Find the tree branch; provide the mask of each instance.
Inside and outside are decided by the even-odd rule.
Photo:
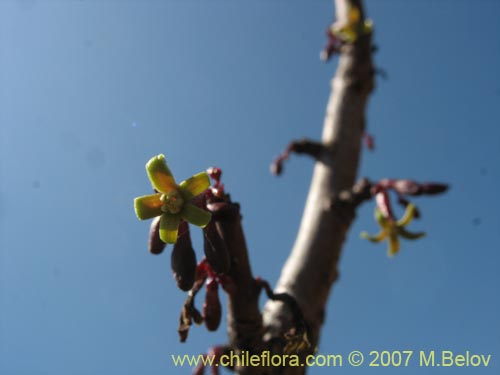
[[[374,69],[371,58],[371,35],[363,35],[355,43],[342,45],[337,71],[331,83],[332,89],[326,111],[322,137],[323,151],[315,166],[311,185],[297,238],[290,255],[283,268],[276,288],[277,292],[287,293],[294,297],[299,304],[312,334],[310,340],[314,347],[319,341],[320,329],[324,320],[325,308],[332,285],[338,277],[338,263],[345,237],[355,214],[355,204],[337,205],[335,201],[342,191],[351,190],[357,174],[361,148],[361,142],[365,125],[365,113],[368,97],[374,86]],[[266,304],[263,321],[268,329],[266,340],[271,341],[282,336],[291,326],[292,320],[290,312],[285,304],[271,301]],[[336,0],[337,23],[342,24],[347,22],[349,5],[347,0]],[[304,374],[304,368],[288,368],[281,374]],[[359,8],[362,20],[364,19],[361,0],[353,0],[351,4]]]
[[[228,304],[227,325],[230,344],[234,353],[239,353],[244,350],[257,353],[263,350],[263,331],[262,317],[258,303],[261,288],[252,275],[245,238],[241,224],[239,205],[234,203],[224,203],[218,206],[209,205],[209,209],[213,214],[213,220],[221,234],[222,239],[226,243],[231,263],[228,275],[237,289],[233,292],[228,292]],[[257,370],[255,368],[241,369],[235,368],[238,373]]]

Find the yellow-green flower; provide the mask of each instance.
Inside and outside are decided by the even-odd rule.
[[[378,243],[387,238],[389,243],[388,251],[388,255],[392,256],[400,251],[400,245],[399,236],[409,240],[416,240],[426,235],[422,232],[415,233],[407,231],[404,227],[408,225],[412,221],[415,216],[416,210],[416,206],[413,204],[408,204],[403,216],[400,220],[396,221],[391,217],[385,217],[378,207],[375,210],[375,218],[382,230],[377,235],[373,236],[369,235],[366,231],[361,233],[361,237],[370,241]]]
[[[135,213],[140,220],[145,220],[160,216],[160,237],[163,242],[168,243],[174,243],[177,241],[178,229],[181,219],[198,226],[205,227],[209,222],[211,218],[210,213],[197,207],[190,202],[196,196],[200,194],[209,187],[210,181],[206,172],[199,173],[184,181],[177,185],[175,180],[166,163],[164,154],[160,154],[150,159],[146,165],[147,174],[154,188],[158,193],[135,198],[134,203]]]
[[[339,38],[343,41],[347,43],[354,43],[360,36],[372,33],[373,29],[373,23],[371,20],[367,19],[362,22],[359,8],[349,5],[348,19],[347,23],[341,26],[332,25],[330,31],[331,33]]]

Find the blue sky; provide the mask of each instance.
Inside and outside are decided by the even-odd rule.
[[[303,137],[319,138],[335,60],[325,65],[318,58],[333,11],[331,1],[71,1],[1,0],[0,13],[0,375],[153,375],[190,372],[173,368],[169,355],[202,353],[211,345],[225,342],[225,327],[213,334],[195,326],[186,345],[178,342],[176,330],[183,297],[171,277],[168,252],[158,258],[147,253],[148,222],[139,222],[133,213],[132,198],[151,191],[143,165],[151,156],[163,152],[179,181],[214,164],[224,169],[223,180],[234,200],[241,202],[244,224],[254,273],[275,282],[295,238],[312,171],[312,161],[292,156],[281,179],[268,174],[269,162],[293,139]],[[376,179],[392,176],[450,182],[451,192],[441,197],[416,199],[424,217],[409,228],[428,232],[426,239],[405,244],[395,259],[387,259],[385,245],[372,245],[358,238],[361,230],[376,231],[372,204],[363,205],[348,237],[340,265],[341,277],[330,298],[320,352],[348,354],[351,350],[449,350],[493,355],[489,368],[422,369],[414,363],[407,368],[343,368],[341,373],[456,374],[497,374],[500,367],[499,239],[500,121],[500,1],[423,1],[367,0],[367,14],[375,21],[376,65],[388,72],[389,81],[379,80],[368,109],[368,129],[376,136],[376,151],[363,153],[360,175]],[[193,231],[196,250],[201,257],[200,233]],[[329,374],[333,370],[316,368],[310,374]]]

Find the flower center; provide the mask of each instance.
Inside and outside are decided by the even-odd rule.
[[[161,195],[160,199],[163,203],[160,209],[164,212],[167,212],[172,214],[176,214],[180,212],[182,208],[184,203],[184,199],[182,197],[179,192],[174,190],[167,193]]]

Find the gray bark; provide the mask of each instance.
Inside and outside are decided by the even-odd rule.
[[[322,143],[324,148],[315,165],[314,172],[299,231],[291,253],[283,268],[275,291],[288,293],[294,297],[302,309],[306,321],[311,329],[311,341],[313,346],[317,345],[325,314],[325,309],[332,285],[338,279],[338,264],[343,244],[355,212],[355,207],[348,205],[337,205],[336,201],[342,191],[351,189],[355,182],[360,158],[361,142],[365,124],[365,115],[368,97],[373,88],[373,81],[374,70],[371,59],[371,36],[364,36],[355,43],[342,48],[336,73],[331,82],[331,92],[327,107],[323,128]],[[290,313],[283,303],[270,301],[266,304],[263,316],[264,324],[268,330],[267,340],[281,336],[292,326]],[[342,25],[348,17],[347,0],[335,0],[337,12],[337,22]],[[304,368],[289,368],[280,374],[304,374]],[[351,1],[354,5],[362,9],[361,1]]]
[[[320,331],[324,320],[325,309],[332,285],[338,277],[338,264],[344,240],[360,201],[343,199],[342,192],[349,191],[353,188],[357,174],[365,122],[365,114],[368,97],[373,88],[374,71],[371,59],[371,35],[364,35],[355,42],[342,47],[337,71],[331,83],[332,89],[326,110],[321,143],[304,141],[301,145],[301,151],[316,158],[313,176],[300,227],[294,246],[288,259],[282,270],[275,293],[284,293],[295,298],[309,331],[309,339],[312,345],[311,352],[319,342]],[[216,221],[230,252],[231,264],[229,275],[237,287],[237,292],[228,295],[228,331],[230,340],[228,348],[237,354],[245,351],[257,355],[266,350],[270,350],[272,354],[282,354],[287,342],[284,338],[285,333],[296,326],[297,313],[293,314],[288,303],[269,301],[261,315],[258,306],[258,298],[262,285],[253,278],[237,205],[228,201],[225,213],[220,211]],[[256,374],[260,375],[273,374],[288,375],[305,373],[306,367],[258,367],[243,366],[233,369],[240,375]],[[346,24],[348,17],[348,1],[360,9],[363,20],[362,0],[335,0],[338,25]]]

